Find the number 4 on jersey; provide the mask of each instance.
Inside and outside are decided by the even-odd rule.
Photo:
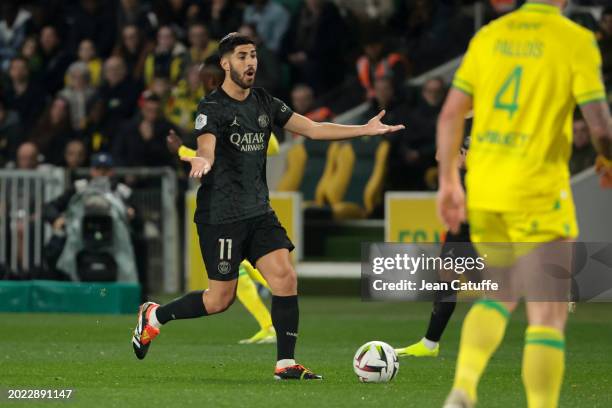
[[[504,82],[495,97],[494,106],[495,109],[504,110],[508,111],[511,120],[515,112],[519,109],[518,98],[523,70],[522,66],[517,66],[511,73]]]

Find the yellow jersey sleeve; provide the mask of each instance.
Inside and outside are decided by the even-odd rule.
[[[267,156],[273,156],[279,154],[280,148],[278,140],[272,132],[269,142],[267,152]],[[179,157],[196,157],[196,151],[183,145],[181,145],[177,153],[178,153]]]
[[[471,41],[467,51],[465,54],[460,66],[455,75],[452,84],[453,87],[471,96],[473,96],[476,84],[477,72],[477,40],[478,36],[475,36]]]
[[[577,104],[582,105],[592,102],[606,100],[605,86],[603,85],[601,72],[602,58],[597,43],[593,34],[589,33],[587,37],[587,44],[581,41],[575,52],[572,62],[572,72],[573,78],[572,87],[572,91]]]
[[[278,155],[280,151],[280,148],[278,140],[275,135],[274,133],[271,133],[269,142],[267,150],[267,155],[270,156]]]

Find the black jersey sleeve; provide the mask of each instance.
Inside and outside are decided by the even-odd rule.
[[[270,97],[270,109],[272,116],[272,120],[275,125],[282,128],[289,120],[293,113],[293,112],[289,106],[279,99],[275,97]]]
[[[193,133],[194,139],[203,134],[208,133],[212,134],[216,137],[220,137],[221,125],[220,127],[221,119],[221,110],[217,101],[212,101],[202,100],[199,104],[197,113],[194,125],[194,129]]]

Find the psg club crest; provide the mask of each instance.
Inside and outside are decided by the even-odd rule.
[[[229,273],[231,267],[230,262],[226,261],[220,261],[218,265],[218,270],[220,274],[225,275]]]
[[[261,114],[258,119],[258,123],[261,128],[267,128],[270,122],[268,116],[265,114]]]
[[[204,114],[199,114],[196,118],[195,125],[195,129],[200,130],[207,124],[207,116]]]

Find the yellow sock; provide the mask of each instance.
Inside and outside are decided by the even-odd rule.
[[[526,335],[522,369],[522,375],[529,408],[557,408],[563,377],[564,369],[564,336],[562,332],[554,328],[542,326],[528,326]]]
[[[474,403],[477,398],[477,385],[490,359],[502,340],[510,313],[502,303],[490,300],[483,300],[476,302],[467,315],[463,324],[458,358],[453,388],[463,390]]]
[[[262,329],[268,328],[272,325],[271,316],[268,310],[258,294],[255,284],[247,273],[243,271],[242,265],[241,265],[237,288],[237,296],[239,300],[245,307],[251,315],[255,318]]]
[[[268,284],[267,282],[258,270],[252,266],[252,265],[249,261],[245,260],[241,263],[241,264],[251,278],[251,279],[267,288],[268,289],[270,289]]]

